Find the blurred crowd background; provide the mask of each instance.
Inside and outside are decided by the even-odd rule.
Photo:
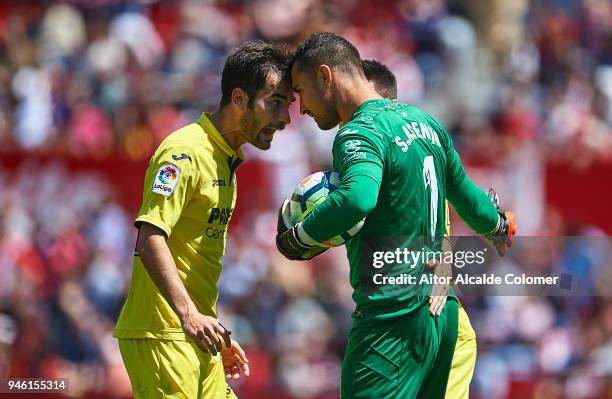
[[[126,294],[136,230],[131,225],[141,200],[142,183],[149,156],[169,132],[196,119],[200,112],[214,110],[220,99],[220,73],[228,50],[251,38],[282,40],[295,45],[314,31],[334,31],[353,41],[364,58],[377,58],[397,74],[400,100],[418,105],[445,123],[473,179],[483,187],[495,186],[506,208],[516,210],[521,236],[583,236],[558,249],[553,260],[594,286],[609,281],[612,222],[606,208],[612,201],[612,7],[610,0],[290,0],[146,1],[80,0],[63,1],[0,1],[0,364],[0,376],[70,377],[71,397],[129,398],[130,385],[111,331]],[[241,398],[337,398],[342,355],[353,309],[344,248],[334,249],[308,263],[287,262],[275,252],[273,240],[277,205],[307,173],[330,168],[332,132],[323,133],[293,105],[291,126],[276,134],[271,151],[246,150],[248,161],[239,168],[239,200],[230,231],[220,288],[220,318],[248,352],[253,376],[233,385]],[[472,398],[501,399],[612,398],[612,300],[593,289],[593,296],[564,298],[487,296],[462,298],[478,335],[479,354],[472,389]],[[529,251],[513,261],[526,264],[543,260]],[[453,234],[470,234],[463,224],[453,216]]]

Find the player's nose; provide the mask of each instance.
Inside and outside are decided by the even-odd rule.
[[[280,115],[279,120],[283,127],[291,122],[290,114],[289,111],[289,107],[287,106],[288,107],[284,107]]]
[[[300,114],[304,115],[308,114],[308,111],[306,107],[305,107],[303,102],[301,98],[300,99]]]

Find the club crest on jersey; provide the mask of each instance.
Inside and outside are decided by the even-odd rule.
[[[164,196],[169,197],[173,192],[178,182],[180,175],[180,169],[172,164],[164,164],[158,171],[156,175],[153,183],[152,192],[160,194]]]
[[[347,153],[355,152],[359,151],[361,143],[359,140],[347,140],[344,145]]]
[[[359,159],[366,158],[366,153],[361,151],[360,152],[361,146],[361,140],[347,140],[344,145],[345,154],[343,160],[345,163],[355,159]]]

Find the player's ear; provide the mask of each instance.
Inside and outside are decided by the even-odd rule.
[[[331,69],[328,65],[322,64],[321,66],[320,64],[318,71],[317,70],[318,79],[322,84],[325,88],[330,88],[331,84],[332,77],[332,73]]]
[[[232,91],[231,100],[233,104],[243,111],[245,111],[247,107],[249,99],[248,95],[243,89],[239,88],[234,88]]]

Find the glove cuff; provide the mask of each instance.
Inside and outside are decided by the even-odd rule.
[[[305,246],[311,247],[316,246],[322,246],[320,243],[313,238],[304,230],[303,225],[300,221],[295,227],[296,237],[300,243],[304,245]]]
[[[280,210],[280,217],[286,228],[288,229],[293,227],[293,224],[291,220],[290,213],[290,203],[289,198],[286,198],[282,204]]]
[[[498,219],[496,227],[490,232],[482,235],[486,238],[490,238],[498,236],[502,236],[506,235],[507,225],[507,219],[506,215],[502,212],[498,210]]]

